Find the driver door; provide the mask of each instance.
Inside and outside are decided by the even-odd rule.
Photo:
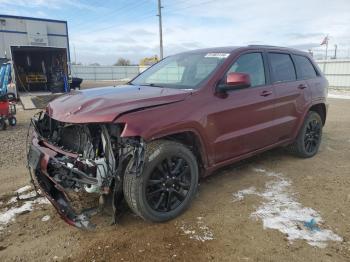
[[[267,84],[265,70],[265,65],[262,53],[258,52],[242,54],[233,64],[227,73],[232,72],[238,72],[250,74],[251,86],[247,88],[232,90],[225,93],[214,96],[214,102],[213,111],[209,116],[209,123],[211,131],[212,142],[215,153],[215,162],[218,163],[251,152],[269,145],[273,143],[273,115],[275,94],[271,85]]]

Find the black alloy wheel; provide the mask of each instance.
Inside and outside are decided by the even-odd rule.
[[[147,201],[149,205],[153,210],[161,212],[168,212],[177,208],[185,199],[189,191],[191,184],[191,179],[192,179],[189,167],[187,161],[180,157],[169,157],[160,161],[153,171],[150,177],[147,182],[146,193]]]
[[[306,130],[304,140],[304,146],[306,151],[311,154],[316,151],[320,142],[321,134],[321,129],[322,123],[318,122],[316,119],[312,119],[314,120],[309,121],[306,127]]]
[[[186,210],[193,199],[197,191],[199,174],[197,160],[192,151],[184,145],[177,142],[165,140],[157,140],[147,144],[146,149],[144,167],[142,173],[138,175],[128,171],[128,166],[124,175],[123,191],[126,201],[133,212],[146,220],[154,222],[162,222],[167,221],[176,217]],[[128,165],[132,166],[132,160]]]
[[[294,143],[289,146],[289,151],[299,157],[304,158],[309,158],[314,156],[318,152],[321,142],[323,125],[323,121],[318,113],[313,111],[309,111],[305,118],[304,122],[302,126],[299,131],[298,135]]]

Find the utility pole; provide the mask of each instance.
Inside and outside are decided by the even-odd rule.
[[[160,59],[163,59],[163,43],[162,26],[162,15],[161,10],[163,7],[161,5],[161,0],[158,0],[158,15],[157,15],[159,18],[159,30],[160,46]]]
[[[334,46],[335,50],[334,48],[334,59],[337,59],[337,47],[338,47],[336,43]]]
[[[77,64],[77,60],[76,53],[75,44],[73,44],[74,52],[74,58],[75,62],[74,60],[75,64]]]

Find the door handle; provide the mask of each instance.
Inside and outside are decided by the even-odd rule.
[[[304,84],[301,84],[297,87],[300,89],[304,89],[308,87]]]
[[[272,94],[272,91],[269,91],[265,90],[261,92],[260,95],[266,97]]]

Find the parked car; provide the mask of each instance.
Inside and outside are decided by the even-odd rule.
[[[44,193],[67,222],[78,227],[87,228],[92,226],[86,213],[78,214],[70,205],[65,191],[84,191],[111,198],[115,211],[123,197],[136,214],[148,221],[161,222],[175,218],[187,208],[196,194],[199,179],[208,175],[218,168],[276,147],[287,146],[299,157],[308,158],[317,154],[321,142],[322,128],[326,121],[327,107],[326,102],[328,83],[318,67],[307,53],[288,48],[265,46],[247,46],[204,49],[177,54],[163,59],[123,86],[91,89],[64,95],[51,102],[43,112],[32,120],[35,130],[28,156],[29,164],[34,171],[34,175]]]

